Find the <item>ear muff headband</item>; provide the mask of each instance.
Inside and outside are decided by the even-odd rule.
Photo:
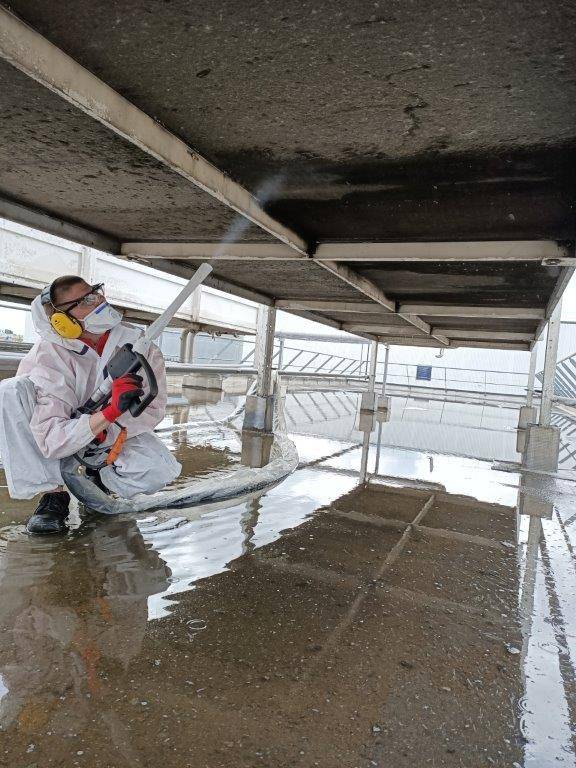
[[[62,338],[69,339],[77,339],[83,334],[83,328],[80,322],[70,315],[64,312],[56,310],[49,319],[52,327]],[[41,301],[42,305],[53,304],[51,292],[52,284],[43,289],[41,296]]]

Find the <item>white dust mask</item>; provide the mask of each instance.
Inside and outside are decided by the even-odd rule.
[[[104,302],[99,305],[81,321],[85,331],[96,335],[104,333],[113,328],[121,322],[122,316],[120,312],[113,307],[108,302]]]

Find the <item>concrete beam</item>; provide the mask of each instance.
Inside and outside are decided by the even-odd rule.
[[[401,261],[545,261],[551,266],[561,265],[564,259],[571,259],[573,255],[569,246],[546,240],[540,241],[502,241],[387,243],[323,243],[318,246],[314,254],[314,259],[318,261]]]
[[[364,302],[324,300],[309,300],[290,299],[286,300],[277,300],[274,305],[279,309],[288,311],[293,310],[303,310],[345,313],[364,314],[362,313],[370,314],[379,313],[388,314],[389,311],[380,304]]]
[[[356,272],[346,265],[330,261],[320,261],[322,267],[374,301],[392,312],[396,312],[396,305],[394,301],[387,297],[385,293],[374,283]],[[430,326],[414,315],[404,315],[399,315],[408,322],[426,333],[433,335],[442,345],[449,346],[449,342],[446,338],[439,335],[432,334]]]
[[[539,340],[546,325],[548,320],[552,315],[559,301],[561,301],[563,294],[572,277],[576,271],[576,267],[567,267],[562,268],[561,273],[555,285],[551,296],[546,307],[545,315],[545,319],[539,323],[535,336],[535,343]]]
[[[553,291],[546,308],[546,318],[551,318],[557,305],[561,300],[564,292],[572,277],[576,271],[576,267],[566,267],[561,270],[561,274],[554,287]]]
[[[34,209],[4,197],[0,197],[0,217],[31,227],[35,229],[91,247],[114,254],[120,254],[120,242],[112,237],[89,229]]]
[[[471,328],[456,329],[448,328],[440,328],[434,327],[434,332],[442,334],[451,339],[472,339],[493,341],[517,341],[530,342],[534,340],[534,335],[530,333],[526,333],[509,331],[501,331],[479,330]]]
[[[358,338],[352,338],[343,333],[337,334],[326,334],[283,331],[278,331],[275,336],[277,339],[292,340],[320,341],[327,342],[357,344],[365,344],[365,341],[362,341]]]
[[[123,242],[121,248],[121,255],[137,255],[153,260],[159,259],[194,260],[255,261],[280,260],[285,261],[307,259],[307,256],[281,243],[202,243],[180,242]]]
[[[400,312],[428,316],[441,316],[446,317],[469,318],[512,319],[522,319],[541,320],[545,318],[545,309],[539,308],[494,307],[486,306],[457,306],[437,304],[401,304],[399,308]]]
[[[551,266],[572,265],[575,261],[570,246],[552,241],[480,241],[476,242],[459,242],[373,243],[369,242],[351,243],[320,243],[312,257],[316,261],[360,261],[383,262],[421,261],[453,261],[457,262],[494,261],[536,261]],[[143,254],[153,258],[206,259],[216,257],[226,260],[292,260],[303,257],[289,247],[266,243],[233,243],[222,247],[216,243],[186,243],[132,242],[123,244],[123,252]]]
[[[392,300],[377,286],[371,281],[365,278],[343,264],[337,264],[330,261],[322,262],[322,266],[341,280],[351,286],[371,299],[378,304],[391,312],[396,312],[396,303]]]
[[[352,333],[363,332],[374,334],[380,337],[387,335],[414,337],[415,335],[419,338],[426,338],[427,334],[424,332],[416,333],[419,329],[409,326],[371,324],[352,323],[343,323],[342,330]]]
[[[501,340],[484,341],[470,340],[461,340],[453,339],[450,344],[451,348],[469,347],[474,348],[497,349],[501,349],[519,351],[530,351],[531,347],[531,343],[501,341]]]
[[[402,317],[406,321],[426,334],[433,334],[431,326],[416,315],[408,314],[398,313],[398,316]],[[446,345],[449,343],[447,339],[437,334],[434,334],[435,338],[439,340]]]
[[[0,56],[10,64],[144,152],[151,156],[293,249],[303,254],[307,253],[307,244],[301,237],[266,213],[256,198],[248,191],[202,157],[184,142],[138,108],[5,8],[0,6]]]
[[[345,323],[342,325],[342,329],[348,332],[355,333],[369,333],[377,336],[381,339],[388,335],[410,338],[424,338],[429,335],[445,346],[450,344],[448,337],[444,335],[438,330],[431,330],[430,326],[416,316],[398,315],[415,327],[393,325],[393,326],[379,324]],[[422,332],[415,336],[414,327]]]
[[[381,343],[385,344],[405,346],[417,346],[433,348],[437,349],[442,347],[435,338],[428,336],[392,336],[378,335],[378,339]]]

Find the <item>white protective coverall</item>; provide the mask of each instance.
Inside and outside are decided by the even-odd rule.
[[[103,370],[116,349],[128,342],[132,343],[143,334],[140,329],[123,322],[112,329],[101,356],[80,340],[63,339],[53,329],[37,296],[32,303],[31,309],[34,326],[41,338],[20,362],[16,377],[0,382],[0,453],[4,465],[10,496],[17,499],[28,499],[40,492],[51,490],[63,483],[59,466],[60,459],[75,454],[93,440],[88,413],[72,420],[71,414],[88,399],[103,380]],[[164,359],[157,346],[151,345],[147,357],[158,381],[158,396],[137,419],[125,412],[117,421],[127,429],[127,438],[119,456],[113,464],[99,471],[104,486],[124,498],[130,498],[138,493],[152,493],[163,488],[180,474],[181,466],[164,444],[151,430],[163,419],[167,400]],[[103,447],[112,445],[121,430],[116,424],[111,424]]]

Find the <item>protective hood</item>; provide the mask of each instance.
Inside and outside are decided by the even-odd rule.
[[[34,327],[41,338],[50,342],[77,352],[81,352],[86,345],[82,341],[75,339],[64,339],[53,329],[42,305],[40,296],[36,296],[31,305],[31,314]]]

